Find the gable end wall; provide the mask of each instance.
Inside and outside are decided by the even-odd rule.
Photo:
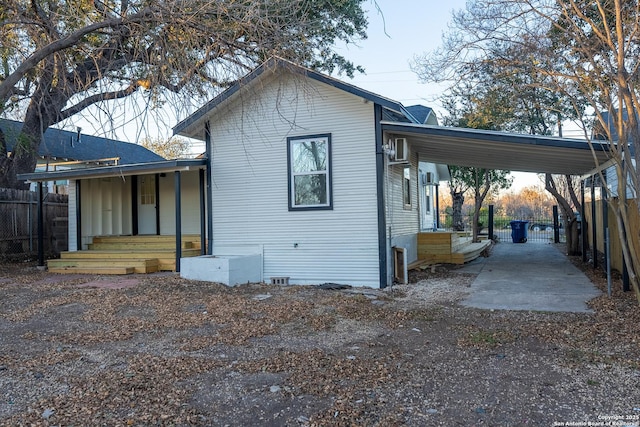
[[[226,248],[244,247],[263,252],[263,277],[267,282],[272,277],[288,277],[291,284],[315,284],[329,282],[363,286],[380,287],[377,221],[377,203],[373,104],[355,96],[317,82],[285,74],[262,84],[258,92],[241,95],[230,105],[211,118],[212,151],[213,253],[224,253]],[[333,197],[333,210],[288,211],[287,137],[315,135],[331,134]]]

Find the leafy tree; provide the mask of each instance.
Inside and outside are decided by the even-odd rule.
[[[167,159],[176,159],[188,157],[190,149],[190,145],[187,140],[177,137],[173,137],[168,139],[156,138],[145,138],[138,143],[153,152]]]
[[[499,130],[508,114],[509,106],[502,97],[502,93],[489,85],[467,85],[460,88],[453,88],[445,100],[444,105],[449,114],[444,120],[445,124],[454,126],[480,129]],[[449,183],[452,201],[453,215],[453,229],[458,230],[464,230],[462,210],[465,193],[472,192],[474,200],[474,211],[472,223],[472,232],[473,240],[476,241],[480,230],[479,222],[480,210],[487,196],[496,193],[501,189],[509,188],[512,182],[509,176],[509,171],[503,170],[491,170],[473,167],[457,166],[450,166],[451,177]]]
[[[23,112],[22,138],[9,156],[5,146],[0,147],[0,186],[20,187],[15,174],[33,171],[42,134],[47,128],[94,106],[109,110],[116,101],[136,94],[142,102],[161,102],[173,94],[181,94],[184,98],[172,102],[177,108],[190,105],[189,100],[208,97],[218,89],[232,84],[237,78],[272,56],[278,56],[312,68],[330,72],[336,70],[350,75],[360,69],[332,49],[337,40],[352,42],[364,38],[367,22],[361,6],[364,0],[223,0],[216,1],[172,0],[152,2],[140,0],[43,0],[21,1],[5,1],[0,11],[0,115],[16,109]]]
[[[477,64],[491,64],[533,76],[530,86],[556,94],[570,104],[586,130],[591,124],[584,113],[584,102],[594,112],[596,121],[604,132],[608,145],[611,162],[616,172],[618,186],[610,193],[618,199],[613,206],[625,262],[637,297],[640,303],[640,230],[631,227],[630,218],[632,210],[640,211],[640,204],[627,201],[627,193],[639,194],[640,170],[634,164],[640,165],[640,99],[638,89],[640,85],[640,38],[638,32],[640,21],[638,0],[475,0],[467,3],[466,9],[455,13],[448,34],[444,35],[442,48],[420,61],[426,79],[464,81]],[[501,55],[505,52],[521,52],[517,55]],[[585,136],[591,144],[591,135],[585,131]],[[602,113],[606,111],[610,113],[608,118]]]

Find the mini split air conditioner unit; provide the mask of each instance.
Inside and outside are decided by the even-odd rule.
[[[393,153],[390,159],[394,162],[407,162],[409,154],[408,146],[406,138],[395,138],[392,143],[392,147]]]
[[[425,186],[434,184],[434,174],[431,172],[426,172],[421,175],[421,177],[422,185]]]

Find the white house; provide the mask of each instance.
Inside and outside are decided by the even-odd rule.
[[[418,259],[418,237],[438,237],[430,232],[438,227],[437,213],[438,183],[449,178],[447,164],[546,173],[581,175],[594,168],[594,155],[600,164],[607,160],[606,149],[578,140],[438,126],[432,111],[424,106],[409,107],[346,83],[280,59],[271,59],[174,127],[174,133],[204,141],[207,151],[203,159],[166,161],[25,174],[20,178],[40,184],[61,179],[69,180],[69,253],[63,253],[56,266],[63,271],[93,271],[99,257],[118,274],[174,269],[189,278],[222,281],[229,284],[260,280],[296,284],[338,283],[359,286],[386,287],[395,280],[406,281],[406,266]],[[96,238],[122,236],[128,246],[162,245],[162,254],[151,247],[134,255],[142,260],[134,265],[130,248],[96,249]],[[39,253],[39,265],[44,265],[44,255]],[[429,254],[421,243],[420,255]],[[227,280],[221,280],[218,273],[225,272]]]
[[[394,280],[394,252],[399,258],[398,268],[417,260],[417,234],[422,230],[431,230],[437,226],[436,203],[436,187],[439,181],[448,178],[448,167],[431,163],[411,147],[411,140],[382,130],[383,121],[421,123],[400,103],[282,60],[276,59],[267,62],[177,125],[173,133],[205,141],[212,177],[209,241],[212,254],[258,253],[262,256],[262,279],[285,278],[291,284],[316,284],[325,282],[384,288]]]

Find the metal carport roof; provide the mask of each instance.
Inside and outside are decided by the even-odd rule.
[[[607,143],[596,141],[591,145],[583,140],[460,128],[382,121],[382,128],[388,135],[407,138],[412,149],[421,155],[421,160],[444,164],[539,173],[582,175],[586,174],[608,160]]]

